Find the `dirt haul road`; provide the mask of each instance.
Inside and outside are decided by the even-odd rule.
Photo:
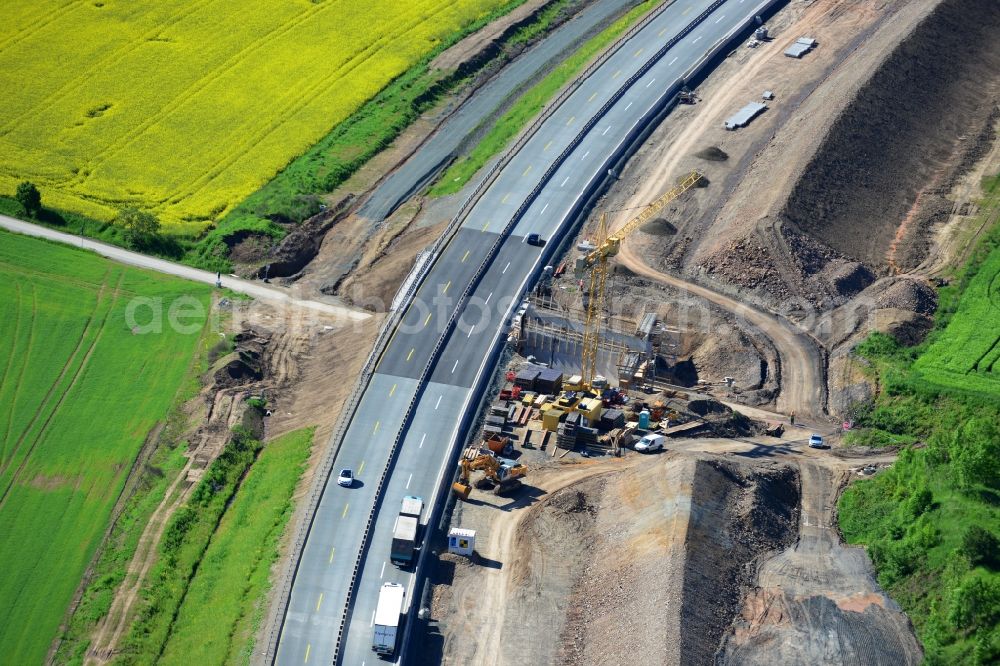
[[[780,392],[777,402],[777,409],[782,412],[821,418],[825,415],[826,397],[823,354],[813,339],[785,319],[763,311],[707,288],[654,269],[638,258],[626,242],[617,258],[623,265],[638,275],[688,292],[711,302],[731,313],[746,325],[758,329],[773,342],[780,356]]]

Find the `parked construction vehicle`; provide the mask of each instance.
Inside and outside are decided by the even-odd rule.
[[[482,453],[470,459],[464,457],[459,462],[459,467],[461,471],[459,480],[453,484],[453,492],[463,500],[467,500],[472,491],[471,478],[471,472],[481,470],[485,473],[477,483],[477,487],[492,487],[495,494],[500,494],[520,486],[522,478],[526,477],[527,469],[525,465],[508,460],[503,460],[487,453]]]

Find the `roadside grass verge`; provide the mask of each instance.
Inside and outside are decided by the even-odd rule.
[[[122,664],[187,663],[249,663],[255,633],[262,620],[271,567],[278,554],[278,545],[293,508],[291,498],[305,465],[312,442],[313,429],[297,430],[264,446],[241,426],[236,426],[222,454],[211,465],[185,505],[177,511],[164,532],[157,561],[143,586],[141,604],[115,662]]]
[[[191,581],[159,662],[163,664],[249,664],[255,635],[262,622],[267,592],[270,588],[270,569],[277,557],[279,543],[293,510],[292,497],[308,459],[312,443],[313,428],[290,433],[266,444],[241,485],[213,536],[195,575]]]
[[[467,156],[450,166],[430,190],[430,196],[443,196],[453,194],[461,190],[490,159],[499,154],[565,85],[579,74],[594,57],[613,42],[654,7],[660,4],[660,0],[647,0],[628,12],[603,31],[588,41],[538,83],[525,92],[493,126]]]
[[[154,664],[160,659],[174,621],[211,540],[238,488],[261,448],[261,444],[243,426],[237,426],[223,451],[209,467],[186,504],[177,510],[165,530],[159,548],[159,559],[153,566],[142,588],[140,606],[126,638],[122,642],[115,662],[122,664]]]
[[[150,430],[167,415],[183,385],[207,317],[210,288],[111,262],[94,254],[58,244],[0,231],[0,381],[0,570],[0,620],[7,629],[0,633],[0,652],[9,663],[42,663],[81,579],[103,537],[130,470]],[[189,308],[183,332],[170,325],[165,314],[161,331],[137,335],[132,325],[149,322],[153,311],[131,311],[141,321],[129,322],[130,306],[139,298],[156,309],[159,302],[166,309],[183,298]]]
[[[935,330],[918,347],[906,348],[887,335],[875,333],[854,350],[867,361],[882,390],[876,401],[859,409],[857,421],[860,429],[849,434],[848,443],[876,446],[895,445],[904,447],[896,464],[869,480],[857,481],[846,489],[839,500],[839,524],[847,542],[866,546],[878,573],[879,582],[910,616],[925,649],[925,664],[985,664],[1000,661],[1000,379],[993,365],[983,369],[975,360],[988,357],[1000,328],[1000,303],[996,293],[1000,263],[1000,225],[994,224],[964,267],[960,268],[949,286],[941,290]]]

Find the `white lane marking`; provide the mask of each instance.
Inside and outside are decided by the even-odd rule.
[[[411,481],[412,481],[412,472],[409,476],[406,486],[406,489],[409,489]]]
[[[385,566],[385,562],[383,562],[383,563],[380,574],[380,578],[381,580],[384,576]]]
[[[700,36],[696,38],[695,38],[692,43],[697,43],[702,37]]]
[[[589,151],[590,153],[589,149],[581,158],[581,161],[585,159],[586,159],[587,156],[589,156]]]
[[[674,57],[672,61],[670,62],[668,66],[672,66],[678,59],[678,57]]]
[[[453,368],[451,372],[453,375],[455,371],[456,371],[458,363],[458,360],[456,360],[453,366]]]
[[[715,22],[717,24],[721,22],[725,17],[725,15],[721,15]]]
[[[632,106],[633,102],[629,102],[629,103],[625,108],[626,111]]]
[[[509,267],[511,262],[508,262],[504,269],[502,270],[502,274],[505,274],[506,271]]]
[[[650,87],[655,80],[655,77],[652,79],[646,84],[646,88]]]
[[[526,241],[527,236],[522,236],[521,244],[522,243],[523,245]]]
[[[370,621],[370,627],[373,626],[374,623],[375,611],[373,611],[371,620]]]
[[[611,128],[613,126],[609,125],[602,133],[602,136],[606,135]]]
[[[422,447],[426,438],[426,433],[424,433],[421,438],[420,443],[417,449],[422,448]]]
[[[560,187],[564,187],[568,181],[569,177],[568,175],[561,184]]]
[[[439,407],[443,396],[440,396],[440,394],[436,404],[435,409],[436,411]]]
[[[467,338],[471,338],[471,335],[475,329],[475,326],[473,326],[470,330],[468,334],[467,333]]]
[[[493,292],[491,292],[487,297],[484,302],[484,305],[488,304]]]
[[[544,214],[544,213],[547,208],[549,204],[547,202],[541,211],[539,215]]]

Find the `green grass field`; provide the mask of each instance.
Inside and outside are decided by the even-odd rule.
[[[226,511],[193,578],[171,629],[170,635],[158,664],[241,664],[249,662],[253,637],[263,618],[265,593],[269,588],[270,569],[277,555],[278,543],[293,509],[291,497],[302,473],[311,448],[312,429],[296,431],[266,444],[243,481],[232,503]]]
[[[165,416],[186,375],[206,319],[210,291],[206,287],[111,263],[93,254],[0,231],[0,455],[0,619],[0,653],[6,663],[42,663],[84,571],[107,528],[109,516],[140,447],[157,421]],[[165,322],[160,333],[136,334],[134,326],[148,323],[150,310],[135,311],[135,321],[129,321],[130,304],[137,298],[160,299],[165,309],[182,297],[202,313],[184,320],[191,332],[179,333]]]
[[[1000,230],[994,229],[978,247],[978,260],[974,259],[971,265],[957,277],[955,290],[960,290],[961,294],[945,295],[957,301],[944,329],[914,364],[914,369],[925,381],[944,387],[988,394],[1000,394]],[[985,199],[982,207],[985,225],[994,222],[1000,205],[1000,176],[984,180]]]
[[[891,469],[846,488],[839,501],[840,528],[849,543],[866,545],[881,583],[910,616],[925,650],[925,665],[976,665],[1000,662],[1000,381],[996,359],[997,337],[1000,333],[997,284],[1000,279],[1000,227],[989,207],[984,207],[986,232],[968,262],[956,271],[949,286],[940,290],[934,331],[922,345],[907,349],[886,334],[872,334],[856,351],[866,359],[882,390],[875,403],[858,409],[858,429],[847,436],[851,443],[878,446],[890,444],[904,447]],[[991,180],[986,190],[995,193],[999,179]]]

